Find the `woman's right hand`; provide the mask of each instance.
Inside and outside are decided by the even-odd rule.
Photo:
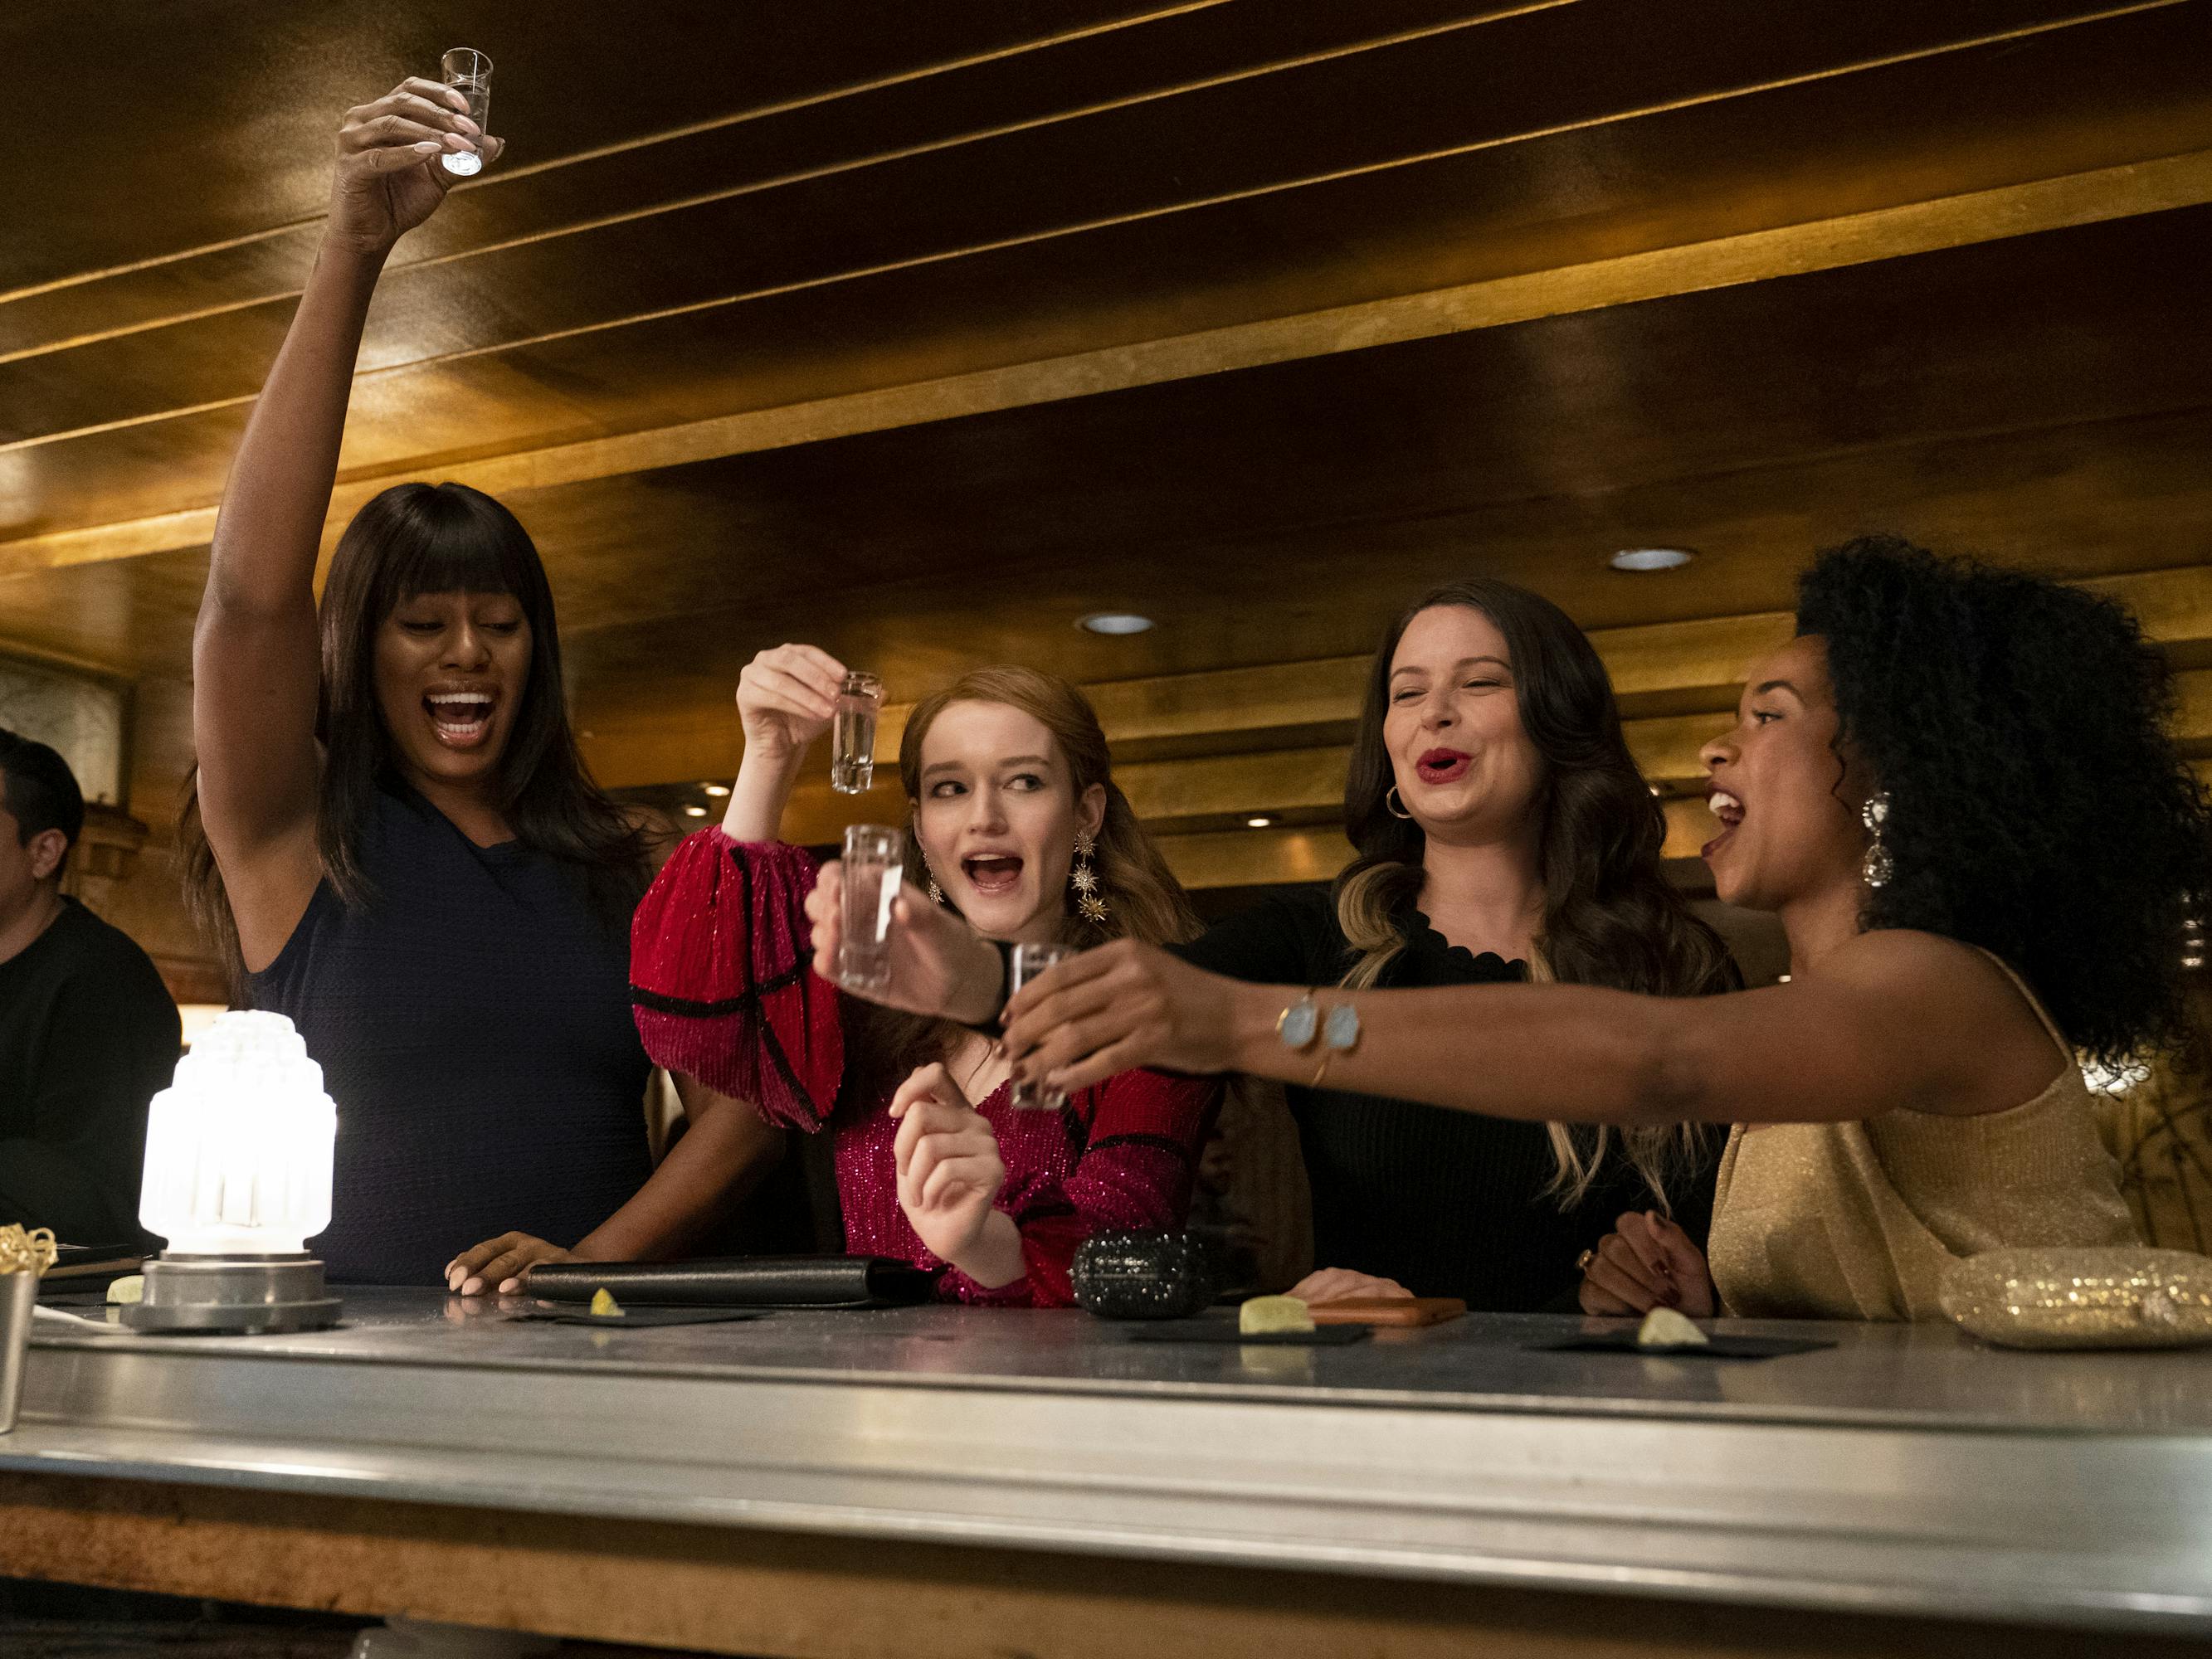
[[[362,254],[382,257],[404,233],[424,222],[442,201],[453,179],[440,163],[441,154],[477,150],[489,164],[503,152],[503,141],[485,136],[466,112],[466,97],[455,88],[421,77],[410,77],[380,99],[348,111],[337,136],[337,160],[325,236]]]
[[[1641,1315],[1663,1304],[1691,1317],[1711,1317],[1717,1311],[1717,1295],[1703,1255],[1682,1229],[1656,1211],[1625,1213],[1616,1219],[1617,1231],[1603,1237],[1585,1262],[1578,1297],[1584,1313],[1598,1316]]]
[[[1002,1003],[1004,969],[996,947],[973,932],[957,915],[937,905],[912,884],[904,884],[894,904],[889,936],[890,974],[886,988],[858,993],[843,985],[836,975],[843,930],[842,861],[826,863],[805,902],[811,924],[815,971],[851,994],[908,1012],[981,1024]]]
[[[759,652],[742,672],[736,697],[744,732],[746,758],[781,759],[795,757],[830,726],[846,669],[838,660],[811,645],[787,644]]]

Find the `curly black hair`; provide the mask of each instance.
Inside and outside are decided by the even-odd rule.
[[[2183,927],[2212,893],[2212,804],[2167,735],[2174,692],[2166,661],[2123,606],[2084,590],[1963,558],[1940,557],[1896,537],[1869,537],[1823,553],[1800,580],[1797,632],[1824,638],[1841,725],[1839,738],[1891,799],[1883,835],[1894,862],[1893,878],[1871,890],[1862,926],[1929,931],[1989,950],[2021,972],[2076,1047],[2102,1061],[2179,1047],[2186,1040],[2181,964]]]

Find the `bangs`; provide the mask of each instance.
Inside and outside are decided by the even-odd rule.
[[[377,610],[380,615],[420,595],[458,592],[507,594],[534,612],[546,591],[542,565],[526,532],[511,514],[489,498],[464,486],[449,484],[422,487],[386,541],[378,574]]]

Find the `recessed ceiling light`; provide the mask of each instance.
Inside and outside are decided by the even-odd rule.
[[[705,817],[708,810],[701,805],[686,805],[683,810],[685,815],[692,817]]]
[[[1690,562],[1696,556],[1691,550],[1668,547],[1648,547],[1620,550],[1613,554],[1608,562],[1614,569],[1631,572],[1655,572],[1678,568]]]
[[[707,783],[702,785],[703,793],[712,798],[726,798],[731,793],[730,787],[714,783]]]
[[[1155,626],[1152,619],[1131,613],[1103,612],[1088,615],[1079,619],[1077,625],[1082,629],[1103,635],[1128,635],[1147,631]]]
[[[1272,826],[1276,820],[1271,816],[1266,815],[1255,815],[1246,818],[1247,826],[1255,829],[1261,829]]]

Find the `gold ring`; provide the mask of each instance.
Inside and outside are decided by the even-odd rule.
[[[1577,1258],[1575,1264],[1576,1269],[1578,1273],[1586,1273],[1596,1255],[1595,1249],[1585,1249]]]

